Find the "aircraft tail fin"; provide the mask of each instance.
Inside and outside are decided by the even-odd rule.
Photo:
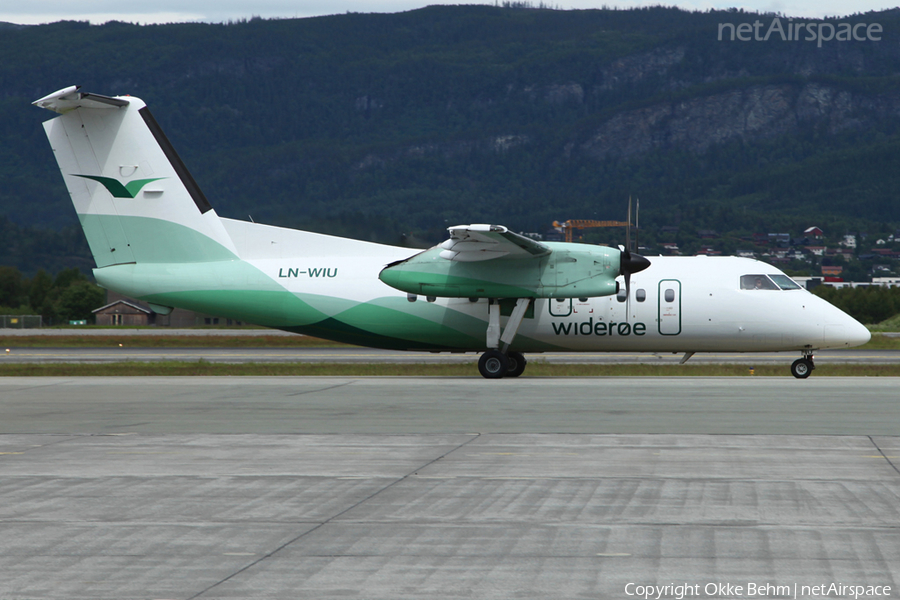
[[[35,105],[61,114],[43,124],[98,268],[119,264],[203,262],[236,259],[237,251],[221,221],[143,101],[133,97],[111,97],[81,92],[79,87],[71,86],[35,101]]]

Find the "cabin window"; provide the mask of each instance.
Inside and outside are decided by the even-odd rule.
[[[779,289],[771,279],[767,275],[761,274],[750,274],[741,277],[741,290],[777,290]]]
[[[675,301],[675,290],[673,289],[666,289],[664,293],[664,297],[665,301],[670,303]]]
[[[643,289],[637,289],[635,295],[636,300],[639,302],[644,302],[646,299],[646,291]]]
[[[620,287],[616,295],[617,300],[620,302],[625,302],[627,298],[627,291],[625,287]]]

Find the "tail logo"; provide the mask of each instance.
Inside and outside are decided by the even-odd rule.
[[[115,179],[107,177],[87,175],[73,174],[73,176],[93,180],[102,184],[111,194],[114,198],[127,198],[131,199],[135,198],[139,191],[147,184],[165,178],[158,178],[142,179],[131,181],[125,184]]]

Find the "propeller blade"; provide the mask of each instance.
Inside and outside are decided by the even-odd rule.
[[[639,202],[639,198],[636,199],[635,214],[635,251],[640,251],[639,240],[639,209],[640,205]]]
[[[626,298],[626,322],[629,322],[630,304],[631,295],[630,290],[631,275],[644,270],[652,264],[648,259],[638,254],[629,252],[627,250],[621,250],[620,263],[620,269],[619,274],[623,275],[625,280]]]
[[[627,251],[630,252],[631,248],[632,248],[630,240],[630,234],[632,218],[632,201],[629,195],[628,207],[627,211],[626,232],[626,240],[625,246]]]
[[[631,296],[630,289],[630,281],[631,275],[629,271],[624,274],[626,294],[626,323],[630,323],[630,300]]]

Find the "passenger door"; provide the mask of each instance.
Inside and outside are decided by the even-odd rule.
[[[681,283],[677,280],[668,279],[659,281],[658,320],[658,330],[661,335],[677,335],[681,333]]]

